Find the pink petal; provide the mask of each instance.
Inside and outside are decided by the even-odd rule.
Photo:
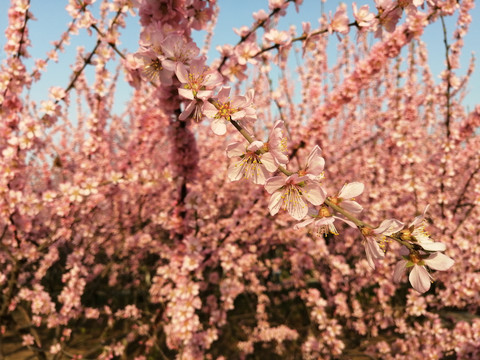
[[[263,147],[263,142],[256,140],[257,141],[253,141],[247,148],[249,152],[250,151],[254,152]]]
[[[364,190],[364,184],[359,182],[353,182],[351,183],[345,184],[340,191],[338,195],[339,198],[346,199],[350,199],[360,195]]]
[[[409,280],[413,288],[419,292],[423,293],[429,290],[431,285],[431,280],[430,276],[428,272],[424,266],[414,265],[412,270],[409,276]]]
[[[326,197],[326,193],[319,183],[313,182],[308,182],[302,189],[304,196],[311,204],[316,205],[320,205],[324,203]]]
[[[261,158],[261,162],[269,172],[274,172],[277,170],[278,166],[277,166],[271,153],[267,152],[268,153],[263,154]]]
[[[341,207],[347,211],[354,214],[359,214],[363,209],[363,207],[355,201],[346,200],[341,202]]]
[[[436,252],[438,253],[433,254],[423,261],[429,266],[429,267],[435,270],[445,271],[446,270],[453,266],[454,262],[454,260],[447,256],[441,253]]]
[[[308,207],[303,199],[299,196],[296,200],[297,201],[288,201],[286,205],[288,213],[295,219],[297,220],[301,220],[307,215],[308,211]]]
[[[278,176],[274,177],[267,179],[265,186],[266,191],[271,194],[280,188],[285,185],[285,181],[286,181],[285,177],[281,176]]]
[[[389,219],[382,221],[382,222],[378,228],[374,229],[374,232],[377,234],[385,235],[387,236],[397,232],[403,229],[404,225],[403,223],[395,219]]]
[[[407,260],[400,260],[396,265],[394,270],[393,279],[396,283],[400,282],[402,276],[406,269]]]
[[[276,214],[277,214],[283,203],[282,192],[278,191],[273,193],[270,199],[268,208],[269,208],[270,213],[272,216]],[[267,182],[268,184],[268,179]]]
[[[227,101],[230,93],[230,87],[222,87],[220,91],[219,92],[217,97],[219,102],[223,103]]]
[[[243,159],[239,161],[231,164],[228,169],[227,172],[228,177],[230,181],[237,181],[241,179],[243,179],[242,178],[244,174],[244,164]]]
[[[307,160],[307,169],[308,173],[317,176],[321,174],[322,173],[324,169],[325,161],[320,155],[321,151],[320,146],[316,145],[310,154]]]
[[[297,224],[293,227],[295,231],[301,228],[305,227],[309,225],[316,220],[313,218],[309,218],[311,219],[304,220],[304,221]]]
[[[416,227],[421,224],[425,217],[427,211],[429,207],[429,204],[427,204],[422,215],[416,217],[409,226],[409,227],[413,226]]]
[[[211,119],[213,119],[216,115],[218,113],[218,109],[212,104],[209,102],[205,102],[202,109],[205,116]]]
[[[246,146],[245,147],[245,142],[244,142],[239,141],[228,144],[226,149],[227,155],[230,158],[235,157],[239,157],[245,154]]]
[[[186,84],[188,83],[188,72],[184,64],[182,63],[180,63],[177,67],[175,73],[178,79],[181,83]]]
[[[194,98],[193,93],[191,89],[179,88],[178,91],[181,96],[188,99],[193,100],[194,100]]]
[[[189,103],[181,114],[180,113],[179,120],[185,120],[191,114],[195,107],[196,103],[196,101],[190,101]]]

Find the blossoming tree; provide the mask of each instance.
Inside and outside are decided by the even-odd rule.
[[[267,9],[253,13],[253,23],[238,30],[238,43],[219,47],[217,60],[205,58],[220,10],[215,0],[102,0],[69,0],[67,7],[72,22],[45,59],[37,59],[27,67],[31,19],[30,0],[11,0],[4,61],[0,69],[0,160],[1,173],[0,222],[0,358],[36,356],[41,359],[226,359],[283,358],[477,359],[480,355],[480,290],[480,173],[480,106],[470,110],[462,104],[474,66],[461,72],[459,58],[471,19],[473,0],[377,0],[374,5],[340,4],[334,14],[322,14],[318,26],[304,22],[300,30],[284,31],[277,25],[286,12],[300,9],[302,0],[269,0]],[[78,31],[87,31],[98,40],[89,52],[79,49],[68,87],[53,86],[38,106],[27,93]],[[444,31],[445,69],[436,83],[421,36],[425,28],[450,16],[458,18],[453,35]],[[141,24],[138,52],[122,53],[118,39],[128,17],[136,14]],[[134,91],[122,115],[113,112],[115,90],[123,75]],[[298,49],[303,57],[296,77],[291,76],[286,62]],[[333,65],[327,60],[327,46],[338,38],[338,55]],[[202,51],[191,37],[194,30],[206,30],[207,38]],[[85,74],[86,67],[94,67],[93,83]],[[280,74],[278,84],[272,82],[272,73]],[[119,63],[116,73],[108,65]]]

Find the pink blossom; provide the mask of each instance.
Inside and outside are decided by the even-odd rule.
[[[260,141],[255,141],[248,145],[244,142],[236,142],[228,145],[227,150],[227,154],[229,158],[236,157],[242,157],[239,161],[231,164],[228,169],[228,176],[231,181],[237,181],[243,178],[251,179],[255,184],[264,185],[266,180],[269,176],[269,171],[275,171],[277,168],[271,159],[262,155],[257,154],[257,151],[263,148],[264,144]]]
[[[181,96],[187,99],[191,100],[186,106],[184,111],[180,114],[179,119],[184,121],[192,112],[194,113],[193,117],[196,121],[200,121],[203,118],[202,109],[204,102],[213,95],[213,89],[221,84],[222,80],[222,77],[218,71],[209,69],[205,64],[204,59],[200,58],[201,59],[193,59],[188,69],[183,63],[178,64],[176,72],[177,77],[183,85],[178,91]]]
[[[362,233],[364,236],[364,244],[368,263],[371,268],[375,269],[375,261],[379,259],[384,257],[384,251],[381,249],[385,247],[386,237],[398,232],[403,228],[404,224],[396,219],[388,219],[381,222],[379,227],[375,229],[371,229],[366,227],[362,228]]]
[[[423,214],[417,217],[411,222],[409,226],[402,230],[401,231],[401,236],[402,240],[408,241],[418,245],[422,248],[427,251],[446,251],[446,245],[440,242],[434,242],[428,233],[425,229],[426,224],[425,215],[430,205],[427,205],[424,210]]]
[[[362,193],[364,189],[364,185],[359,182],[351,182],[353,183],[348,183],[343,186],[339,193],[335,196],[330,198],[331,201],[340,206],[347,211],[355,215],[360,213],[364,208],[353,199]]]
[[[340,3],[329,25],[328,26],[329,33],[336,32],[346,35],[349,31],[349,21],[347,13],[347,7],[345,3]]]
[[[298,171],[299,176],[306,176],[312,180],[320,180],[324,178],[324,171],[323,173],[325,162],[324,158],[319,154],[321,154],[321,150],[319,146],[315,145],[308,157],[306,165],[304,169]]]
[[[212,119],[211,126],[212,131],[217,135],[224,135],[226,132],[226,125],[230,120],[241,121],[248,124],[256,119],[256,112],[253,106],[253,94],[249,91],[246,96],[235,96],[230,99],[230,87],[223,87],[219,92],[217,97],[212,103],[206,102],[203,107],[203,111],[206,117]]]
[[[285,45],[290,42],[291,38],[289,34],[285,31],[279,31],[276,29],[272,29],[270,30],[264,34],[264,38],[267,42],[271,42],[277,45]]]
[[[284,122],[278,119],[275,123],[269,135],[268,141],[264,145],[268,152],[263,154],[262,158],[269,163],[274,163],[275,169],[269,171],[274,171],[280,166],[284,166],[288,163],[287,148],[287,140],[284,134]]]
[[[199,52],[199,49],[194,42],[188,41],[182,36],[177,34],[172,34],[167,37],[162,41],[161,46],[164,56],[162,60],[162,66],[166,69],[172,71],[176,71],[178,64],[189,64],[191,60],[197,56]]]
[[[135,58],[143,62],[142,73],[148,80],[154,81],[159,80],[161,84],[166,85],[171,85],[172,79],[173,71],[166,69],[163,65],[161,61],[161,57],[154,51],[150,49],[144,49],[134,54],[134,58]]]
[[[357,10],[357,6],[355,2],[353,2],[352,5],[354,16],[357,24],[362,30],[363,28],[367,29],[375,24],[376,19],[374,14],[369,11],[369,7],[368,5],[364,5],[358,9]]]
[[[452,267],[454,263],[454,260],[447,256],[438,252],[428,255],[421,255],[417,253],[411,253],[398,263],[397,264],[394,271],[394,281],[399,282],[403,273],[404,273],[407,268],[411,268],[409,276],[409,280],[413,288],[419,292],[423,293],[429,290],[433,279],[432,275],[428,271],[426,267],[427,266],[432,269],[440,271],[445,271]]]
[[[272,177],[266,181],[265,188],[268,193],[272,194],[269,204],[270,215],[275,215],[282,208],[288,211],[291,216],[297,220],[301,220],[307,215],[308,211],[307,202],[316,205],[320,205],[324,202],[326,195],[325,191],[317,181],[313,181],[307,176],[300,176],[296,173],[286,178],[282,176]]]
[[[326,236],[329,234],[337,235],[339,234],[334,224],[334,220],[340,220],[355,228],[357,226],[350,221],[340,217],[332,216],[327,206],[322,205],[318,211],[314,209],[310,208],[307,214],[309,218],[295,225],[293,229],[297,230],[304,227],[311,226],[313,229],[313,233],[318,236]]]

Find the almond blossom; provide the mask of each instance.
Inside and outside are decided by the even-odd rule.
[[[134,58],[142,62],[143,66],[137,64],[142,70],[142,74],[148,79],[152,81],[159,80],[161,84],[166,85],[171,85],[173,72],[163,67],[161,60],[162,57],[157,54],[156,52],[151,49],[143,49],[134,54]]]
[[[182,36],[177,34],[172,34],[167,37],[162,41],[161,46],[164,56],[162,60],[162,66],[166,69],[174,72],[179,64],[188,64],[198,55],[200,50],[194,42],[188,41]]]
[[[185,98],[191,100],[180,115],[178,119],[182,120],[186,119],[192,112],[194,113],[193,117],[196,121],[200,121],[203,116],[202,111],[202,107],[205,101],[213,95],[213,89],[221,84],[222,80],[222,77],[218,71],[209,69],[205,64],[205,58],[193,59],[188,69],[183,63],[178,64],[177,69],[175,73],[178,79],[182,83],[182,87],[178,89],[179,94]]]
[[[345,3],[340,3],[331,21],[328,26],[328,29],[329,33],[336,32],[346,35],[349,31],[349,21],[347,13],[347,7]]]
[[[357,226],[354,223],[346,219],[331,214],[327,206],[322,205],[318,211],[309,207],[308,216],[309,218],[295,225],[293,229],[297,230],[304,227],[311,226],[313,229],[313,233],[318,236],[326,236],[329,234],[337,235],[339,234],[334,224],[334,220],[340,220],[346,223],[350,226],[354,228]]]
[[[301,176],[306,176],[312,180],[320,180],[324,178],[324,171],[323,173],[325,162],[324,158],[319,154],[321,154],[321,150],[319,146],[315,145],[308,157],[307,160],[306,166],[297,173]]]
[[[331,201],[337,205],[341,205],[342,208],[350,213],[357,215],[363,210],[363,207],[354,200],[354,198],[362,193],[364,189],[364,184],[359,182],[351,182],[353,183],[348,183],[343,186],[339,193],[335,196],[330,198]]]
[[[247,125],[256,119],[256,115],[255,110],[252,105],[253,95],[250,91],[246,96],[237,95],[230,98],[230,87],[223,87],[219,92],[217,97],[212,103],[206,102],[203,107],[204,114],[207,118],[212,119],[211,126],[212,131],[217,135],[224,135],[226,132],[226,125],[230,120],[241,121]]]
[[[228,176],[231,181],[238,181],[243,177],[252,180],[255,184],[264,185],[266,179],[270,175],[269,171],[273,172],[278,168],[269,157],[265,157],[265,155],[257,154],[257,151],[263,148],[264,144],[260,141],[255,141],[248,145],[244,142],[234,142],[227,146],[227,155],[229,158],[236,157],[242,157],[239,161],[231,164],[228,169]]]
[[[266,181],[265,188],[272,195],[270,199],[268,207],[271,215],[276,215],[281,208],[286,210],[294,219],[299,220],[303,219],[308,213],[307,201],[313,205],[321,205],[324,201],[326,197],[326,192],[317,181],[313,181],[307,176],[300,176],[296,173],[286,178],[282,176],[278,176],[270,178]]]
[[[403,223],[395,219],[388,219],[383,221],[378,228],[372,229],[367,227],[363,227],[361,231],[364,236],[364,244],[368,263],[372,269],[375,269],[375,261],[379,259],[384,257],[384,252],[381,247],[385,247],[386,237],[398,232],[404,227]]]
[[[430,237],[430,236],[425,229],[426,224],[425,215],[430,205],[427,205],[424,210],[423,214],[417,217],[411,222],[409,226],[404,229],[400,231],[400,235],[401,239],[418,245],[425,250],[430,251],[446,251],[446,245],[440,242],[434,242]]]
[[[284,134],[284,122],[278,119],[275,123],[269,135],[268,141],[264,145],[263,149],[267,152],[262,157],[264,162],[267,161],[272,163],[275,165],[275,169],[269,171],[274,171],[280,166],[284,166],[288,163],[287,148],[287,140]]]
[[[369,11],[369,7],[368,5],[364,5],[357,9],[357,6],[355,2],[352,3],[353,13],[357,24],[362,30],[363,28],[367,29],[375,24],[376,20],[375,15]]]
[[[409,280],[413,288],[419,292],[423,293],[429,290],[433,279],[432,275],[428,271],[427,266],[434,270],[445,271],[451,268],[454,264],[454,260],[447,256],[438,252],[431,254],[427,254],[411,253],[399,262],[397,264],[394,270],[394,281],[399,282],[403,273],[409,268],[411,268],[409,276]],[[409,252],[403,246],[402,253]]]

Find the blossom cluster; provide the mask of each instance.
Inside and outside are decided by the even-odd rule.
[[[7,57],[0,71],[1,102],[0,179],[0,354],[12,347],[45,358],[122,358],[233,359],[246,357],[325,359],[357,356],[387,359],[441,358],[478,359],[480,291],[479,232],[479,107],[470,112],[461,102],[473,67],[462,77],[458,61],[473,1],[375,1],[375,8],[363,4],[339,5],[335,13],[323,13],[318,28],[304,21],[298,34],[294,26],[282,31],[281,23],[290,6],[301,12],[302,0],[269,0],[267,9],[253,13],[253,24],[236,29],[238,44],[219,46],[220,57],[208,64],[206,54],[219,12],[217,1],[115,0],[101,2],[70,0],[66,9],[72,20],[45,60],[35,60],[31,70],[26,61],[31,13],[28,0],[12,0],[9,14]],[[68,48],[69,37],[83,31],[98,38],[92,50],[80,46],[67,87],[53,86],[38,104],[25,95],[43,75],[48,60],[58,60],[58,52]],[[432,22],[459,13],[452,47],[445,38],[448,61],[438,83],[431,71],[421,33]],[[125,55],[119,50],[119,36],[127,17],[137,10],[142,28],[137,53]],[[133,90],[124,114],[112,111],[119,74],[110,71],[118,59]],[[294,50],[303,55],[297,77],[291,78],[285,68]],[[206,45],[201,49],[192,39],[192,30],[206,30]],[[327,53],[331,38],[338,46],[338,58],[333,67]],[[278,85],[272,79],[272,68],[280,68]],[[407,271],[410,285],[400,283]],[[93,79],[84,72],[93,66]],[[294,89],[301,84],[300,101]]]

